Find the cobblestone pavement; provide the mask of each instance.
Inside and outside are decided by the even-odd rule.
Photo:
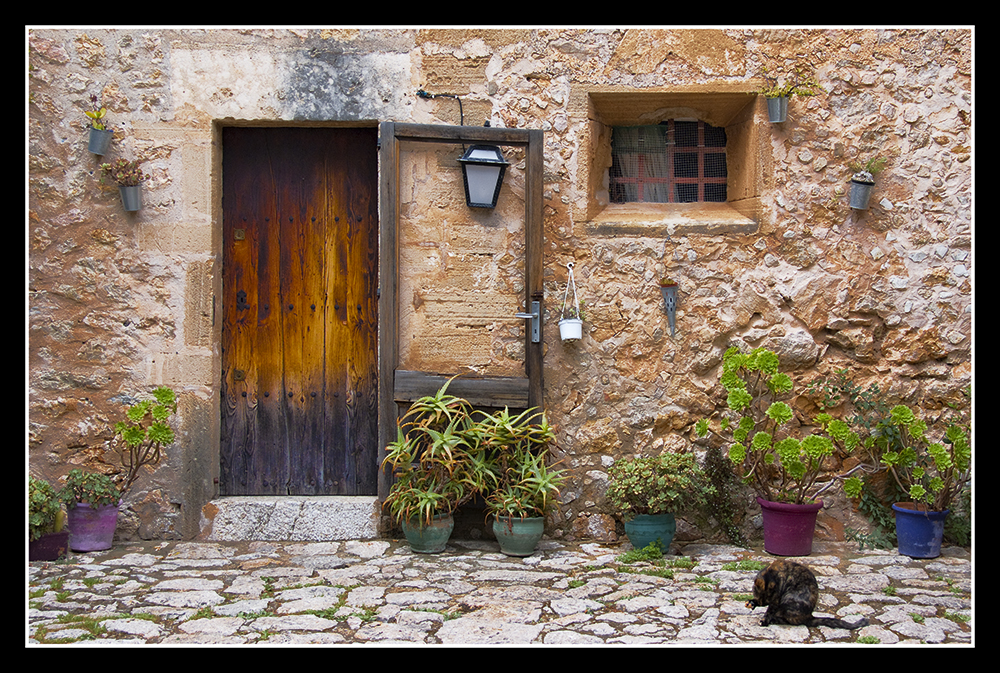
[[[303,543],[234,543],[168,542],[119,545],[107,552],[76,554],[58,563],[28,563],[27,638],[28,645],[99,642],[175,645],[323,644],[334,645],[587,645],[892,644],[973,645],[971,555],[962,548],[945,548],[937,559],[914,560],[891,551],[859,550],[855,544],[815,542],[811,556],[800,559],[817,573],[822,591],[816,613],[853,620],[865,615],[871,624],[858,630],[759,625],[762,610],[744,607],[758,568],[774,559],[762,551],[719,545],[674,545],[664,558],[637,562],[624,555],[629,546],[543,541],[534,555],[523,559],[503,556],[492,541],[453,541],[442,555],[415,555],[401,539],[368,541]]]

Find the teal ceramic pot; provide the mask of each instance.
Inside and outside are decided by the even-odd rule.
[[[655,542],[665,554],[676,532],[676,522],[674,513],[663,513],[661,514],[648,514],[638,515],[625,522],[625,532],[634,549],[641,549]]]
[[[404,534],[413,552],[430,554],[439,553],[445,550],[448,541],[454,528],[454,520],[451,514],[434,516],[428,525],[423,522],[403,522],[402,526]]]
[[[500,546],[502,553],[509,556],[522,557],[530,556],[534,551],[544,532],[544,517],[496,517],[493,524],[493,531]]]

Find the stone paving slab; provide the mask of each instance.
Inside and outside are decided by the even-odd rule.
[[[762,551],[723,545],[677,545],[661,560],[630,562],[623,555],[631,546],[544,541],[532,557],[505,557],[493,541],[452,541],[442,555],[416,555],[399,539],[336,542],[165,542],[121,545],[107,552],[76,554],[56,563],[28,563],[27,643],[32,646],[87,643],[173,645],[286,645],[467,646],[696,645],[804,644],[835,645],[973,645],[971,554],[963,548],[946,548],[938,559],[916,560],[887,551],[859,551],[855,544],[816,542],[812,555],[798,559],[815,570],[822,590],[817,613],[852,620],[865,615],[871,624],[858,630],[780,626],[760,627],[762,610],[745,607],[758,566],[775,559]]]

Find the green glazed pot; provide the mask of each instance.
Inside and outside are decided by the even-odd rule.
[[[662,551],[666,553],[676,532],[676,521],[673,513],[663,513],[661,514],[643,514],[634,516],[631,520],[625,522],[625,532],[634,549],[642,549],[652,543],[656,542]]]
[[[493,524],[493,531],[500,546],[501,552],[508,556],[523,557],[530,556],[534,551],[544,532],[544,517],[496,517]]]
[[[402,526],[404,534],[413,552],[430,554],[443,552],[454,528],[454,520],[451,514],[436,515],[430,523],[403,521]]]

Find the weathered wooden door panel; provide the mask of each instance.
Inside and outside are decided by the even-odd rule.
[[[375,494],[378,468],[377,433],[377,165],[375,129],[233,128],[223,132],[224,248],[222,464],[220,489],[223,494]]]

